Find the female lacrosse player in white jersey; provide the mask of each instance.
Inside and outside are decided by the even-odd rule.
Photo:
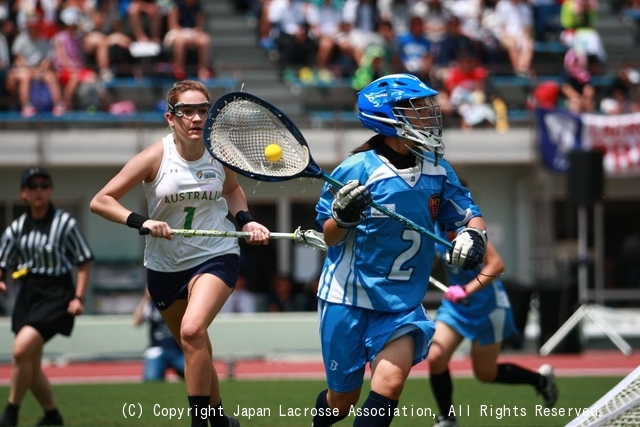
[[[226,217],[228,213],[233,214],[242,230],[252,232],[247,241],[251,244],[268,244],[269,230],[252,219],[248,211],[246,198],[235,173],[224,167],[206,152],[203,137],[204,124],[210,107],[210,96],[205,86],[198,82],[186,80],[174,84],[167,94],[167,109],[165,116],[172,132],[135,156],[124,167],[91,201],[91,210],[107,219],[138,229],[144,228],[151,231],[146,240],[144,264],[147,268],[147,285],[152,299],[176,339],[181,345],[185,354],[185,379],[191,414],[191,427],[208,426],[208,417],[213,427],[238,427],[238,420],[223,414],[217,373],[212,366],[212,349],[207,329],[231,293],[238,274],[240,248],[235,239],[202,239],[171,236],[171,228],[234,230],[234,226]],[[141,181],[145,189],[150,219],[127,209],[117,201]]]
[[[331,426],[351,413],[355,415],[354,427],[388,427],[392,421],[404,383],[413,366],[426,358],[435,327],[421,304],[426,291],[434,254],[434,240],[387,216],[369,205],[374,200],[432,232],[437,221],[445,223],[451,230],[465,225],[451,252],[451,262],[466,269],[473,269],[482,258],[486,240],[484,222],[477,207],[463,187],[447,179],[448,173],[454,173],[448,163],[441,158],[444,150],[441,140],[442,120],[436,92],[412,75],[396,74],[383,77],[370,84],[358,94],[359,118],[365,127],[377,133],[334,170],[331,177],[348,184],[336,192],[327,184],[316,207],[318,224],[323,228],[325,241],[329,246],[319,285],[320,335],[328,387],[318,395],[316,402],[317,415],[313,419],[313,427]],[[353,409],[359,398],[367,362],[371,369],[371,390],[361,408]]]
[[[453,389],[448,364],[452,354],[465,338],[472,342],[471,357],[475,376],[479,381],[509,384],[531,384],[543,397],[545,406],[550,407],[554,405],[557,398],[557,390],[552,369],[549,365],[544,365],[536,372],[511,363],[497,363],[502,341],[516,332],[510,302],[501,281],[495,278],[505,270],[502,258],[492,244],[488,241],[481,269],[465,271],[458,267],[446,264],[450,286],[436,315],[436,330],[428,359],[431,385],[440,414],[434,427],[458,427],[455,408],[452,404]],[[456,237],[456,230],[446,232],[438,225],[438,235],[450,241]],[[436,256],[441,260],[445,261],[447,249],[441,244],[436,244]],[[460,303],[464,299],[468,304]]]

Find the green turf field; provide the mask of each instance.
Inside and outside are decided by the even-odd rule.
[[[170,408],[184,411],[187,405],[184,383],[137,384],[124,384],[54,385],[54,392],[67,426],[84,426],[88,427],[107,426],[151,426],[155,427],[190,426],[184,414],[180,420],[162,413]],[[563,426],[575,416],[536,413],[536,406],[541,404],[541,398],[529,386],[488,385],[479,383],[473,379],[455,379],[454,384],[455,403],[460,406],[463,412],[458,418],[461,427],[517,427],[521,426],[538,427]],[[325,386],[323,381],[294,380],[290,381],[243,381],[226,381],[221,384],[226,413],[235,413],[239,405],[254,414],[250,418],[244,414],[239,416],[243,427],[310,426],[311,416],[287,416],[289,410],[303,411],[313,407],[317,393]],[[396,427],[426,427],[434,424],[429,414],[436,412],[428,381],[424,379],[409,379],[399,406],[406,413],[396,417],[392,425]],[[556,409],[585,408],[589,406],[620,381],[621,377],[583,377],[579,378],[558,378],[560,394]],[[33,424],[42,413],[30,393],[21,408],[20,425],[28,426]],[[8,387],[0,387],[0,401],[7,401]],[[351,426],[352,418],[339,422],[338,426]]]

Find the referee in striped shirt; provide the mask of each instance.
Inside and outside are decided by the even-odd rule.
[[[28,206],[27,212],[11,223],[0,239],[0,291],[6,291],[5,277],[8,271],[13,271],[12,277],[20,282],[12,317],[12,329],[15,334],[9,397],[4,413],[0,417],[0,426],[17,426],[19,407],[27,391],[31,391],[44,410],[44,416],[36,426],[56,426],[64,424],[54,399],[51,386],[41,367],[43,345],[58,333],[67,336],[71,334],[75,316],[82,314],[85,292],[88,284],[92,252],[75,219],[51,203],[53,181],[47,169],[33,166],[24,171],[21,181],[21,196]],[[77,272],[75,281],[72,276],[74,267]]]

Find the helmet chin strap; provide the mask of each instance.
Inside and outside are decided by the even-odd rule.
[[[444,148],[441,143],[437,146],[433,146],[425,143],[424,139],[424,135],[416,131],[410,126],[403,123],[402,128],[398,128],[398,138],[409,140],[413,142],[413,147],[409,147],[406,143],[405,145],[417,156],[426,160],[421,150],[432,152],[434,155],[434,166],[438,166],[439,160],[444,156]],[[415,149],[419,146],[420,150]],[[427,138],[436,138],[432,136]]]

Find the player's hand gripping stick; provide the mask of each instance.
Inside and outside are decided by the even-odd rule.
[[[472,270],[482,263],[486,249],[486,232],[477,228],[467,227],[460,232],[452,242],[453,248],[446,253],[446,261],[452,265],[459,266],[464,270]]]
[[[466,299],[468,295],[465,288],[459,285],[451,285],[444,294],[444,298],[454,303],[462,302],[466,302]]]
[[[372,203],[372,198],[369,190],[357,180],[350,180],[337,192],[331,206],[332,215],[338,226],[342,228],[351,228],[357,226],[362,219],[364,210]]]

